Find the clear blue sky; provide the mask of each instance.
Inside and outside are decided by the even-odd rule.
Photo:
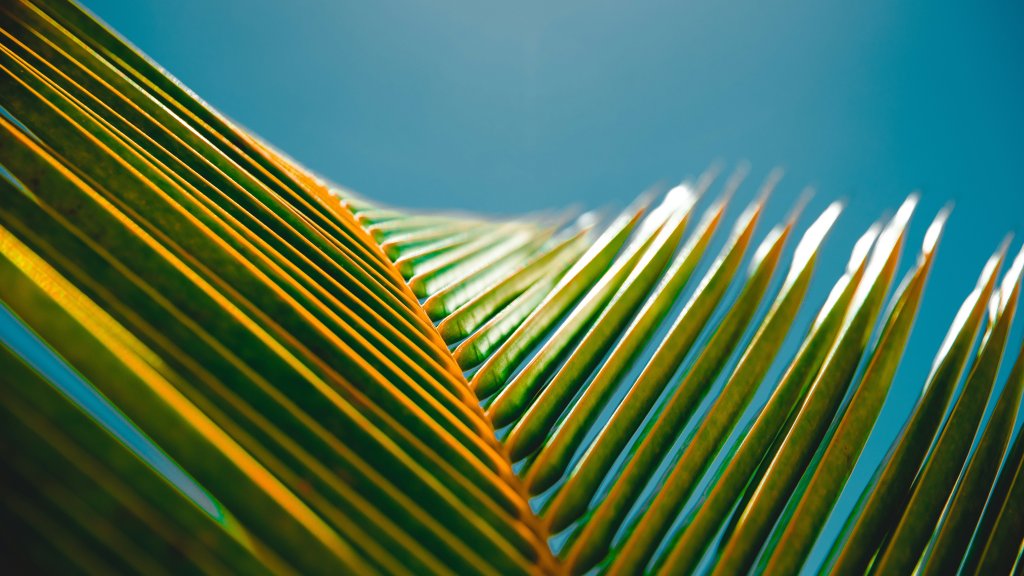
[[[321,174],[379,201],[408,207],[455,208],[506,214],[580,203],[588,207],[622,206],[651,183],[676,180],[697,172],[715,158],[751,161],[756,179],[778,164],[788,172],[769,212],[769,220],[778,221],[806,183],[818,188],[811,212],[837,197],[850,203],[826,249],[816,286],[819,293],[834,281],[856,236],[915,188],[924,192],[904,262],[905,270],[929,220],[947,200],[956,204],[910,347],[864,461],[878,460],[912,405],[945,330],[988,255],[1006,232],[1024,230],[1024,5],[1008,2],[757,2],[585,1],[503,3],[439,1],[231,0],[84,0],[85,4],[217,108]],[[865,482],[874,465],[860,466],[852,484]],[[836,512],[838,517],[853,504],[849,489]],[[1011,356],[1019,347],[1019,329],[1010,344]],[[832,521],[823,540],[839,526]]]

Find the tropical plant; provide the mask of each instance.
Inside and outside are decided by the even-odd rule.
[[[325,183],[214,111],[78,6],[65,0],[17,0],[0,5],[0,457],[6,561],[31,563],[35,570],[96,573],[583,573],[796,572],[804,566],[873,429],[908,342],[948,211],[935,217],[904,280],[895,284],[916,196],[863,234],[809,327],[799,321],[823,240],[842,210],[832,203],[801,233],[798,210],[755,243],[755,229],[779,173],[772,172],[713,260],[707,253],[747,169],[741,165],[706,209],[696,208],[718,179],[718,167],[658,198],[644,197],[613,219],[543,215],[506,220],[390,209]],[[1000,382],[998,374],[1018,300],[1024,255],[1015,257],[1000,281],[1007,245],[990,258],[952,323],[915,407],[820,570],[837,573],[1008,573],[1019,561],[1024,529],[1024,435],[1012,440],[1024,382],[1024,354]]]

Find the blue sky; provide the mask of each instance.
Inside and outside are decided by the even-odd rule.
[[[85,4],[211,104],[322,175],[381,202],[410,207],[451,208],[506,214],[581,204],[588,207],[623,206],[653,182],[673,182],[701,170],[714,159],[751,161],[752,177],[738,201],[752,197],[757,180],[778,164],[788,173],[768,208],[767,223],[779,221],[807,183],[819,190],[802,222],[807,223],[832,199],[845,198],[849,205],[826,246],[807,314],[813,310],[841,270],[855,238],[876,218],[895,209],[910,190],[923,191],[902,267],[908,268],[930,218],[949,200],[956,204],[907,354],[864,460],[879,459],[914,401],[949,322],[974,283],[985,259],[1008,231],[1024,232],[1024,5],[1008,2],[756,2],[584,1],[507,3],[409,0],[371,2],[235,0],[135,0],[84,0]],[[866,481],[873,467],[861,466],[853,483]],[[1014,356],[1021,340],[1017,329],[1007,355]],[[849,489],[837,512],[853,504]]]

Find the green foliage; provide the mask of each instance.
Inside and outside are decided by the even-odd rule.
[[[916,197],[863,234],[810,326],[801,323],[815,266],[842,206],[835,202],[800,232],[799,211],[758,240],[757,225],[781,172],[772,172],[711,261],[705,261],[733,193],[747,175],[743,165],[715,192],[718,166],[663,195],[646,195],[616,217],[540,215],[504,220],[463,215],[419,214],[383,207],[320,180],[217,113],[68,0],[20,0],[0,5],[0,467],[0,521],[15,528],[6,557],[44,571],[99,573],[535,574],[540,573],[796,573],[805,565],[874,428],[909,341],[948,212],[937,215],[906,278],[890,296]],[[1017,304],[1024,254],[999,281],[1005,246],[991,258],[951,326],[916,406],[820,570],[838,573],[1005,573],[1017,567],[1024,530],[1024,441],[1013,433],[1024,388],[1024,349],[1003,381],[998,376]],[[769,399],[751,408],[759,391]]]

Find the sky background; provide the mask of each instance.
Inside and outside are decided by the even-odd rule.
[[[645,188],[698,173],[714,160],[750,161],[753,171],[732,210],[736,214],[771,167],[782,166],[788,171],[766,214],[768,224],[780,221],[806,184],[819,190],[802,222],[805,226],[833,198],[849,202],[824,250],[804,320],[817,308],[844,265],[855,238],[875,219],[895,209],[912,189],[923,192],[901,269],[909,267],[930,219],[947,201],[956,203],[907,355],[864,457],[815,551],[819,558],[914,403],[946,329],[986,259],[1007,232],[1024,233],[1024,4],[1007,2],[756,2],[584,1],[506,3],[441,1],[225,0],[83,0],[85,4],[212,105],[323,176],[382,203],[417,208],[448,208],[506,215],[567,206],[622,207]],[[1007,354],[1015,357],[1021,339],[1016,329]]]

